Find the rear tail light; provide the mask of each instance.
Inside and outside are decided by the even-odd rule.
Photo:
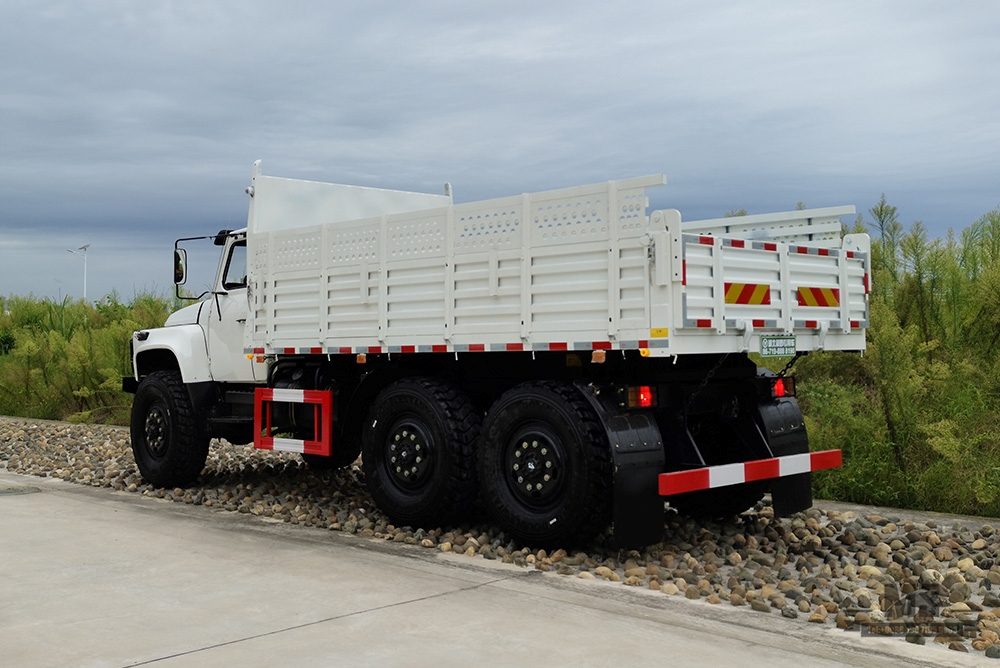
[[[657,395],[656,388],[652,386],[633,386],[628,388],[628,399],[627,403],[629,408],[648,408],[657,406]]]
[[[789,376],[787,377],[778,377],[771,380],[771,394],[772,398],[795,397],[795,382],[794,377]]]

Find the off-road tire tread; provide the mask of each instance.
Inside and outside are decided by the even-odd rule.
[[[561,402],[583,437],[582,471],[568,471],[569,476],[586,475],[586,487],[560,511],[562,518],[554,525],[539,521],[537,517],[531,517],[517,500],[512,497],[503,479],[502,442],[485,444],[500,415],[492,409],[485,420],[480,451],[480,480],[488,508],[506,531],[527,545],[582,545],[607,528],[611,521],[613,472],[610,448],[605,431],[598,416],[576,387],[570,384],[552,381],[537,381],[522,384],[508,391],[493,406],[506,409],[507,403],[555,396]],[[499,445],[501,452],[492,451]]]
[[[207,458],[210,438],[199,428],[199,421],[179,372],[166,370],[151,372],[139,386],[133,404],[130,429],[133,453],[138,467],[143,478],[157,487],[182,487],[194,481],[204,468]],[[165,458],[158,460],[148,459],[145,450],[145,409],[140,416],[135,413],[141,408],[148,408],[157,398],[150,398],[147,403],[145,393],[158,392],[167,404],[171,418],[170,432],[172,441]]]
[[[433,528],[462,517],[471,509],[478,495],[478,478],[476,464],[476,450],[480,433],[481,417],[467,396],[455,385],[439,379],[424,377],[412,377],[395,382],[380,393],[374,402],[363,432],[362,466],[370,492],[383,511],[395,522],[416,527]],[[370,446],[381,448],[380,444],[370,444],[372,415],[399,391],[413,391],[437,408],[431,413],[440,413],[445,420],[436,427],[442,431],[445,442],[437,456],[446,458],[443,463],[445,480],[438,482],[438,489],[428,494],[429,498],[414,506],[411,500],[397,493],[391,482],[382,480],[381,463],[371,460]],[[432,418],[425,416],[429,426]]]

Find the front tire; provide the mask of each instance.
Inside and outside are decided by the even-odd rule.
[[[452,385],[430,378],[407,378],[394,383],[380,393],[371,407],[362,437],[362,466],[368,489],[378,506],[397,524],[415,526],[437,526],[445,521],[458,518],[473,505],[476,495],[475,445],[479,435],[480,419],[470,401]]]
[[[188,393],[178,371],[157,371],[150,374],[140,383],[133,402],[131,417],[131,446],[136,463],[143,478],[157,487],[180,487],[192,482],[204,468],[208,452],[209,438],[200,427]]]
[[[610,524],[612,472],[610,451],[606,434],[596,414],[574,386],[559,383],[541,382],[521,385],[505,393],[490,410],[484,423],[479,462],[479,472],[485,501],[497,521],[511,535],[528,545],[579,544],[592,538]]]

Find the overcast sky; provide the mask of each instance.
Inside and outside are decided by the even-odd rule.
[[[0,18],[0,294],[82,298],[83,260],[65,251],[89,243],[87,296],[92,302],[115,289],[127,300],[137,292],[169,290],[172,240],[245,225],[250,164],[259,157],[269,175],[435,192],[451,181],[458,202],[665,172],[669,185],[649,191],[654,208],[679,208],[685,219],[713,218],[740,207],[755,213],[849,204],[866,214],[884,192],[906,226],[920,219],[934,237],[961,230],[1000,205],[1000,6],[992,2],[746,2],[474,2],[74,1],[2,0]]]

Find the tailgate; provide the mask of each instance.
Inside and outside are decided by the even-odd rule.
[[[868,235],[847,235],[838,247],[725,237],[702,234],[676,233],[676,228],[671,236],[674,257],[680,260],[680,271],[673,272],[674,320],[672,327],[677,335],[700,332],[744,337],[740,349],[772,356],[790,355],[797,351],[825,349],[857,350],[864,348],[864,333],[869,321],[870,255]]]

